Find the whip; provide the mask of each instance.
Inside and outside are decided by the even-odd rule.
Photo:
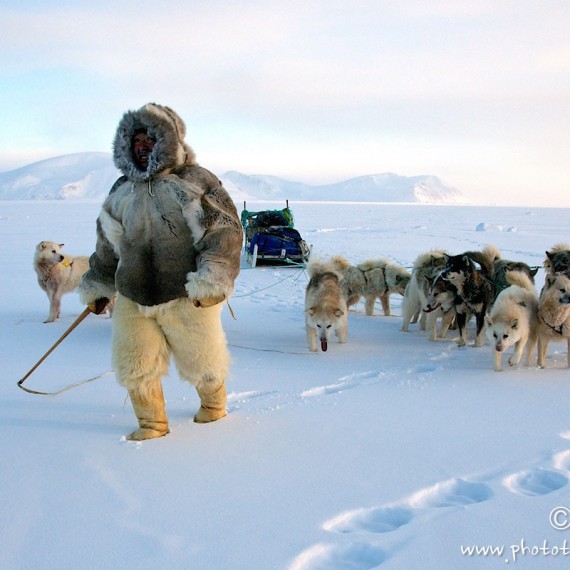
[[[97,379],[104,375],[108,374],[111,372],[106,372],[97,376],[75,384],[70,385],[55,392],[45,392],[33,390],[22,385],[42,363],[57,347],[92,311],[87,306],[83,311],[63,334],[22,379],[17,382],[18,387],[27,392],[32,394],[45,395],[56,395],[77,386]]]

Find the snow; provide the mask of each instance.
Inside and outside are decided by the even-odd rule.
[[[554,530],[549,518],[565,527],[570,505],[570,383],[565,343],[550,343],[546,369],[521,366],[494,373],[490,346],[457,348],[453,330],[444,341],[432,342],[413,324],[409,333],[401,332],[401,297],[392,296],[393,316],[365,316],[362,303],[350,311],[348,343],[330,342],[328,352],[309,353],[305,345],[303,306],[307,278],[302,268],[242,267],[231,304],[235,321],[226,307],[222,316],[233,361],[228,382],[228,417],[204,426],[191,421],[199,403],[193,387],[179,381],[174,368],[163,383],[172,433],[162,438],[134,444],[123,437],[135,428],[135,418],[124,390],[116,384],[110,361],[111,318],[90,315],[45,361],[24,384],[32,389],[54,391],[90,378],[96,379],[49,398],[20,391],[16,384],[83,310],[76,294],[64,296],[61,320],[44,325],[49,303],[37,284],[31,261],[36,243],[46,238],[64,243],[67,254],[88,254],[93,250],[98,203],[77,200],[47,201],[3,201],[0,213],[1,255],[5,265],[0,278],[0,324],[4,370],[0,402],[3,431],[0,446],[2,460],[0,568],[7,569],[197,568],[204,570],[460,569],[505,567],[506,562],[519,568],[560,568],[569,565],[563,549],[570,530]],[[568,210],[458,206],[290,202],[300,232],[318,256],[342,255],[354,263],[383,256],[409,267],[420,252],[439,247],[456,254],[493,243],[505,257],[541,266],[546,248],[568,239]],[[462,547],[503,547],[502,554],[462,554]],[[248,203],[255,210],[283,207],[278,203]],[[537,289],[542,286],[544,271],[537,274]]]

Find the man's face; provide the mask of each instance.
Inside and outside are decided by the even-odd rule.
[[[146,170],[148,166],[148,161],[150,153],[151,153],[156,142],[154,138],[145,133],[138,133],[133,138],[133,153],[136,164],[142,170]]]

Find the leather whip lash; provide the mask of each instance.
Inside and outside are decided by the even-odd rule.
[[[72,388],[76,386],[99,378],[101,375],[84,381],[79,383],[68,386],[56,392],[43,392],[30,389],[23,386],[23,384],[27,379],[69,334],[92,312],[87,306],[83,311],[64,333],[21,380],[19,380],[17,384],[19,388],[29,393],[43,395],[56,395]]]

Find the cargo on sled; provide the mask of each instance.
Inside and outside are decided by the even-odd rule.
[[[286,207],[280,210],[248,211],[244,201],[244,208],[241,215],[241,220],[245,236],[245,250],[248,261],[253,268],[260,264],[271,265],[305,265],[310,256],[310,249],[299,233],[294,227],[294,216],[286,200]]]

